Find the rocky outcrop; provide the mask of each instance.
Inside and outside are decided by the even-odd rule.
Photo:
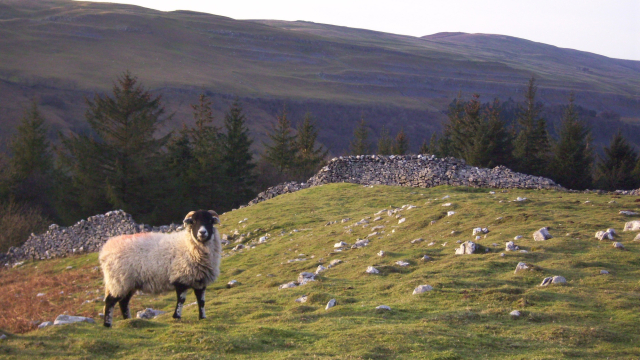
[[[252,205],[270,199],[276,196],[323,184],[345,182],[366,185],[384,185],[428,188],[443,185],[481,187],[485,188],[550,189],[564,189],[551,179],[514,172],[503,166],[499,166],[492,169],[473,167],[468,165],[462,160],[449,157],[445,158],[437,158],[432,155],[411,155],[401,156],[364,155],[334,158],[315,175],[305,183],[288,182],[268,189],[260,194],[248,204]]]

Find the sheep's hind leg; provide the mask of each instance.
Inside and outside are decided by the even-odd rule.
[[[107,295],[105,299],[104,316],[104,321],[103,325],[106,327],[111,327],[113,318],[113,314],[115,306],[121,298],[117,297],[115,297],[109,294],[110,295]]]
[[[188,291],[189,287],[182,284],[176,283],[178,284],[174,284],[176,290],[177,298],[177,303],[175,311],[173,315],[174,320],[175,319],[181,319],[182,313],[182,309],[186,299],[187,289]]]
[[[197,300],[199,311],[199,319],[204,319],[206,318],[205,309],[205,292],[206,288],[201,288],[203,289],[194,289],[194,290]]]
[[[134,294],[135,290],[130,291],[125,297],[120,300],[119,303],[120,306],[123,319],[130,319],[131,317],[129,305],[129,303],[131,299]]]

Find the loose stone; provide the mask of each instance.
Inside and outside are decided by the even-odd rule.
[[[325,310],[327,310],[335,306],[336,306],[336,301],[335,299],[331,299],[327,304]]]
[[[432,286],[428,285],[421,285],[417,287],[416,287],[413,292],[412,295],[420,294],[426,292],[430,291],[434,288]]]

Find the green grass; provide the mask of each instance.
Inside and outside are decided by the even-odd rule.
[[[490,195],[486,189],[443,187],[424,189],[377,186],[372,188],[349,184],[331,184],[304,190],[222,215],[221,233],[252,231],[247,244],[268,232],[271,236],[267,243],[236,253],[229,250],[236,244],[227,245],[220,278],[207,292],[208,319],[198,322],[196,306],[185,307],[183,321],[172,320],[174,294],[134,296],[132,310],[154,307],[169,312],[151,321],[115,319],[114,328],[85,324],[52,327],[20,335],[12,334],[0,344],[0,357],[9,359],[28,358],[128,358],[132,359],[295,358],[387,359],[392,358],[460,359],[479,358],[546,359],[571,358],[640,358],[639,337],[640,263],[638,255],[640,243],[632,241],[636,233],[622,233],[623,223],[629,219],[617,214],[620,209],[640,210],[633,197],[516,190]],[[370,224],[369,228],[355,227],[350,235],[343,228],[382,209],[408,204],[418,208],[402,211],[407,220],[402,224],[385,214],[382,221]],[[470,240],[473,227],[490,227],[489,235],[477,242],[491,251],[483,254],[462,256],[453,255],[457,240]],[[278,285],[295,280],[301,271],[311,271],[336,258],[344,262],[322,273],[319,280],[297,288],[278,290]],[[385,225],[383,236],[373,238],[368,247],[333,253],[333,244],[342,240],[352,245],[356,238],[371,234],[370,226]],[[612,227],[618,230],[626,251],[615,250],[609,241],[596,241],[594,232]],[[95,254],[51,261],[60,272],[70,263],[79,267],[87,261],[98,262]],[[565,286],[538,287],[544,276],[562,275],[569,281]],[[518,234],[525,237],[515,243],[529,253],[504,253],[504,244]],[[544,242],[533,242],[532,232],[547,225],[554,238]],[[513,274],[516,264],[521,261],[536,265],[535,271]],[[423,283],[434,287],[433,291],[413,296],[412,290]],[[369,264],[380,268],[382,275],[369,275],[363,272]],[[440,205],[450,201],[456,216],[442,216],[450,209]],[[334,297],[339,305],[327,311],[324,304]],[[349,217],[350,222],[325,226],[326,222]],[[235,278],[241,285],[227,290],[225,284]],[[30,271],[36,264],[27,264],[11,271]],[[376,305],[390,305],[391,312],[375,311]],[[519,309],[523,315],[514,321],[508,314]],[[405,269],[395,265],[397,259],[411,262]],[[293,301],[304,294],[310,300],[301,305]],[[101,303],[88,304],[96,314],[101,310]],[[509,202],[519,196],[531,199],[525,203]],[[287,263],[304,253],[306,261]],[[425,253],[434,259],[425,263],[419,260]],[[418,244],[409,243],[418,236],[426,240]],[[98,280],[85,286],[94,289],[100,285]],[[382,259],[375,254],[382,249],[388,253]],[[598,275],[601,269],[610,271],[611,275]],[[196,301],[190,292],[186,303]]]

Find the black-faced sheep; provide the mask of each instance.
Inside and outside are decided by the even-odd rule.
[[[158,233],[143,233],[132,235],[123,235],[109,239],[100,251],[99,260],[104,275],[105,293],[104,326],[111,327],[114,308],[118,302],[124,319],[130,318],[129,301],[137,289],[147,293],[161,293],[175,288],[177,295],[177,304],[173,317],[180,320],[183,305],[186,299],[187,289],[193,288],[197,299],[200,320],[206,318],[204,305],[206,286],[218,278],[221,249],[221,240],[218,231],[213,225],[219,223],[218,215],[213,211],[198,210],[190,212],[184,219],[185,230],[168,234]]]

